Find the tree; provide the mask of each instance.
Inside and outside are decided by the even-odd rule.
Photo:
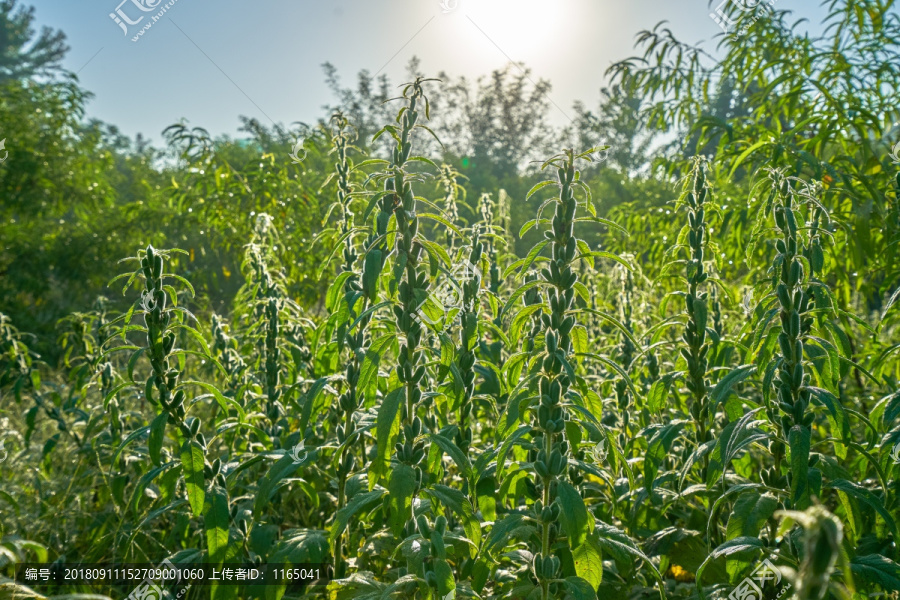
[[[34,21],[34,8],[17,7],[17,0],[1,0],[0,5],[0,83],[11,80],[17,80],[43,76],[62,70],[61,62],[69,49],[65,42],[65,34],[61,31],[54,31],[48,27],[43,27],[39,36],[35,39],[35,31],[32,25]]]
[[[488,78],[480,78],[473,84],[463,76],[452,82],[445,72],[440,73],[439,78],[447,82],[442,91],[434,96],[434,109],[438,117],[435,129],[442,140],[446,137],[447,151],[452,155],[470,158],[474,172],[470,176],[477,191],[480,169],[485,179],[494,178],[498,180],[521,173],[529,163],[549,154],[559,137],[548,122],[550,82],[546,80],[533,81],[529,70],[520,65],[509,64],[503,70],[494,70]]]
[[[891,146],[899,117],[895,92],[900,85],[900,18],[889,2],[874,0],[831,0],[823,3],[828,11],[822,35],[813,38],[802,20],[789,22],[790,12],[761,5],[751,12],[728,3],[729,18],[743,28],[744,35],[722,34],[719,45],[723,58],[718,61],[700,48],[683,43],[661,24],[637,37],[645,54],[618,62],[609,69],[614,81],[636,88],[648,101],[643,116],[653,129],[662,132],[678,131],[679,139],[666,158],[670,173],[684,172],[687,156],[698,150],[715,156],[722,184],[735,185],[752,201],[755,192],[747,176],[764,166],[783,170],[789,176],[819,180],[825,185],[824,203],[838,227],[833,232],[837,256],[845,257],[830,270],[841,283],[837,296],[847,305],[859,291],[871,310],[879,310],[900,282],[900,225],[895,187],[896,168],[891,163]],[[741,232],[754,218],[747,208],[730,227]],[[863,281],[854,278],[857,272],[879,273]]]
[[[641,95],[633,89],[620,85],[600,89],[601,98],[596,114],[586,109],[583,103],[579,102],[575,105],[576,115],[573,125],[573,134],[577,142],[575,147],[592,147],[600,145],[609,145],[607,160],[602,161],[601,166],[612,166],[624,173],[632,175],[649,167],[650,157],[649,150],[656,133],[648,128],[641,115],[644,104]],[[586,173],[595,169],[585,168]]]

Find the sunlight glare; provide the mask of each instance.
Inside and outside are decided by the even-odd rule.
[[[546,57],[546,53],[552,50],[551,44],[558,39],[559,27],[565,3],[558,0],[470,0],[463,4],[464,10],[489,38],[515,61],[520,61],[538,55]]]

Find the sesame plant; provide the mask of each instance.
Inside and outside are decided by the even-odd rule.
[[[357,468],[354,441],[359,439],[354,414],[359,407],[362,393],[360,388],[361,364],[368,344],[367,329],[370,316],[365,314],[368,300],[362,289],[356,270],[359,257],[354,241],[355,223],[355,214],[353,210],[353,184],[351,178],[353,163],[349,153],[355,148],[351,144],[354,135],[350,123],[342,113],[337,113],[331,118],[335,133],[332,139],[336,160],[337,194],[335,205],[341,212],[340,234],[343,241],[342,255],[344,259],[338,281],[343,281],[342,298],[337,292],[334,296],[340,308],[333,311],[339,321],[336,327],[337,346],[341,350],[345,345],[349,353],[345,377],[345,388],[337,399],[336,416],[338,423],[335,428],[336,440],[339,446],[334,459],[337,472],[337,511],[346,507],[348,478]],[[343,546],[344,532],[339,532],[334,540],[333,567],[336,575],[343,576],[345,567]]]
[[[701,291],[701,286],[709,280],[709,274],[705,269],[706,250],[708,243],[709,230],[706,220],[711,204],[703,164],[698,161],[689,180],[692,188],[685,196],[689,222],[687,231],[689,256],[686,260],[686,270],[688,290],[684,297],[687,320],[683,337],[686,347],[682,352],[686,362],[685,384],[689,393],[689,411],[694,421],[698,446],[706,443],[710,438],[710,408],[708,404],[708,386],[707,373],[709,361],[708,356],[711,344],[707,341],[707,329],[709,321],[709,293]]]
[[[452,154],[426,157],[435,80],[419,78],[401,87],[394,118],[371,137],[359,133],[349,113],[336,112],[309,134],[306,160],[234,161],[201,131],[175,127],[180,159],[193,168],[169,190],[178,207],[203,200],[203,209],[185,214],[224,226],[216,204],[225,196],[247,210],[226,236],[244,259],[207,268],[221,231],[205,246],[186,236],[183,251],[134,242],[133,268],[112,280],[117,295],[59,321],[59,364],[45,363],[7,315],[0,321],[0,597],[47,597],[41,587],[14,580],[14,566],[30,561],[229,563],[316,565],[322,576],[304,586],[286,578],[267,586],[191,586],[181,598],[485,600],[550,600],[748,598],[748,588],[767,598],[837,599],[896,598],[900,590],[897,519],[900,460],[900,377],[896,271],[868,271],[861,255],[847,274],[842,250],[868,244],[896,252],[898,179],[879,192],[893,203],[867,241],[836,247],[856,227],[834,182],[788,165],[754,171],[752,186],[733,180],[735,165],[710,158],[675,161],[671,173],[615,174],[648,196],[609,207],[591,163],[602,149],[567,150],[524,172],[512,190],[479,188]],[[100,583],[51,591],[63,597],[125,598],[131,591]],[[220,303],[193,292],[195,281],[227,281]],[[881,296],[865,295],[873,283],[852,279],[882,277]],[[95,266],[113,276],[113,264]]]

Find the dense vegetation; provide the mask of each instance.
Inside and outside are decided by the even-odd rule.
[[[0,179],[0,597],[39,597],[10,578],[16,564],[27,561],[328,563],[336,580],[302,594],[322,598],[732,598],[765,558],[780,571],[765,583],[766,598],[898,598],[899,588],[900,449],[900,168],[889,153],[899,134],[900,20],[890,0],[831,0],[823,37],[812,38],[783,11],[765,11],[743,37],[722,36],[718,61],[659,27],[638,36],[644,55],[614,64],[597,114],[579,106],[571,128],[556,132],[546,124],[545,81],[529,89],[527,75],[507,70],[477,84],[421,78],[415,61],[397,99],[387,83],[362,76],[358,90],[342,89],[332,67],[325,71],[343,107],[312,127],[293,129],[243,121],[250,140],[216,139],[183,123],[167,128],[165,151],[82,117],[86,92],[55,68],[65,51],[61,36],[45,31],[30,47],[32,13],[0,2],[9,49],[0,62],[0,130],[9,152]],[[186,598],[283,597],[286,586],[191,588]],[[129,591],[81,587],[52,592],[120,595]],[[289,157],[299,135],[306,137],[303,162]]]

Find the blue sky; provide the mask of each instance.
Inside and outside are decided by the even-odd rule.
[[[552,101],[567,112],[577,99],[593,107],[605,82],[604,72],[611,63],[634,54],[635,34],[665,19],[682,41],[703,42],[708,51],[715,52],[713,36],[721,30],[710,18],[708,0],[442,0],[456,9],[443,13],[440,0],[191,0],[179,0],[135,43],[131,39],[168,0],[126,0],[120,10],[132,20],[147,14],[141,23],[129,27],[128,36],[110,17],[122,0],[21,0],[35,6],[38,23],[65,31],[71,49],[64,64],[93,95],[87,115],[114,124],[131,137],[139,132],[160,144],[162,129],[182,118],[215,134],[237,132],[239,114],[257,118],[264,123],[311,122],[323,114],[322,105],[335,102],[324,82],[321,63],[332,61],[347,84],[353,83],[358,70],[383,71],[399,84],[409,58],[419,56],[426,75],[441,71],[474,78],[502,67],[511,59],[525,62],[535,76],[553,82]],[[808,0],[778,0],[777,7],[796,11],[799,16],[819,16],[818,3]],[[141,12],[133,2],[156,7],[152,12]],[[552,118],[562,123],[564,117],[556,111]]]

